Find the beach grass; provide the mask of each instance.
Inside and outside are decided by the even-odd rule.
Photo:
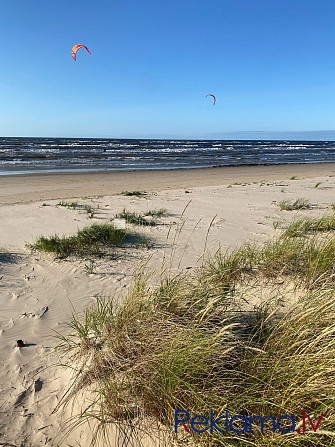
[[[84,209],[89,216],[89,218],[93,218],[95,213],[94,212],[93,206],[85,204],[87,205],[84,205]]]
[[[84,421],[93,417],[104,431],[111,420],[132,427],[133,436],[141,436],[141,429],[135,430],[139,421],[157,421],[171,437],[169,445],[179,446],[192,445],[202,447],[233,446],[324,447],[333,444],[335,425],[334,403],[335,372],[335,238],[327,225],[316,237],[308,229],[296,236],[286,229],[277,237],[261,245],[249,242],[234,250],[220,251],[209,257],[191,274],[164,272],[157,284],[152,284],[149,273],[144,268],[139,270],[131,289],[121,305],[116,305],[112,300],[98,299],[96,305],[86,309],[83,317],[74,316],[70,325],[72,334],[61,337],[61,346],[76,373],[67,399],[85,390],[96,396],[96,401],[80,416]],[[270,423],[261,434],[259,421],[255,421],[252,432],[236,434],[231,431],[226,434],[205,432],[198,436],[193,430],[189,433],[179,424],[178,434],[174,434],[174,415],[176,409],[187,410],[192,416],[202,414],[208,417],[211,409],[217,417],[224,415],[227,409],[231,415],[250,417],[271,415],[276,419],[285,414],[296,416],[296,428],[301,428],[303,410],[315,423],[324,413],[319,432],[314,433],[311,427],[302,435],[294,431],[286,434],[272,433]],[[263,294],[261,284],[269,284],[269,280],[272,284],[290,284],[300,292],[284,313],[274,303],[284,291],[277,285],[270,298],[257,305],[242,306],[255,292]],[[234,428],[241,429],[245,425],[239,421]]]
[[[124,208],[122,212],[115,215],[115,218],[121,218],[126,220],[126,222],[134,225],[143,226],[153,226],[157,225],[157,220],[155,219],[146,219],[144,214],[135,212],[128,211]]]
[[[310,208],[310,203],[307,199],[299,198],[294,201],[284,200],[279,202],[278,205],[281,211],[286,210],[284,211],[288,211],[306,209]]]
[[[91,275],[95,273],[96,269],[96,265],[94,261],[91,260],[89,263],[85,264],[84,268],[85,272],[87,275]]]
[[[160,209],[155,209],[140,213],[134,212],[129,211],[124,208],[122,212],[115,215],[115,218],[121,218],[126,220],[126,222],[132,224],[140,226],[156,226],[158,222],[157,218],[158,219],[162,217],[167,215],[167,210],[162,208]]]
[[[148,195],[147,193],[143,191],[136,190],[134,191],[125,191],[121,192],[121,195],[128,196],[143,197]]]
[[[144,213],[145,216],[149,216],[159,218],[163,217],[168,216],[168,212],[166,208],[154,208],[156,209],[149,210]]]
[[[136,233],[130,233],[125,230],[115,228],[113,224],[95,224],[78,231],[76,235],[66,237],[57,235],[49,237],[40,236],[33,244],[27,244],[26,247],[32,250],[55,254],[59,258],[65,258],[72,254],[79,256],[91,255],[98,256],[102,256],[107,253],[109,248],[116,247],[121,247],[125,244],[142,245],[149,245],[149,239]]]
[[[64,201],[62,201],[58,203],[57,206],[69,208],[67,209],[76,209],[80,206],[79,205],[77,201],[70,202]]]
[[[89,218],[94,218],[95,212],[93,207],[89,204],[80,204],[76,201],[70,202],[62,201],[57,204],[58,207],[63,207],[74,210],[83,210],[87,213]]]
[[[233,291],[239,282],[262,277],[268,279],[274,279],[278,277],[285,277],[299,285],[310,286],[316,282],[319,277],[327,277],[329,281],[334,280],[335,268],[335,235],[304,237],[289,237],[285,231],[281,236],[269,241],[261,246],[251,243],[246,243],[236,250],[224,253],[218,252],[213,259],[209,258],[208,267],[203,275],[202,280],[208,277],[207,281],[207,294],[212,290],[222,293],[226,291]]]
[[[274,229],[278,229],[282,228],[282,227],[284,223],[284,222],[279,220],[275,220],[274,222],[273,220],[273,227]]]
[[[317,218],[309,218],[297,219],[290,223],[288,227],[285,232],[285,235],[291,237],[299,236],[303,236],[309,233],[322,232],[329,232],[335,230],[335,215],[327,215]]]

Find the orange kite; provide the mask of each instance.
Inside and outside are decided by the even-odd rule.
[[[91,54],[90,50],[84,45],[81,44],[77,44],[73,46],[72,51],[72,56],[75,61],[76,61],[76,55],[77,51],[81,48],[85,48],[88,52],[90,54]]]

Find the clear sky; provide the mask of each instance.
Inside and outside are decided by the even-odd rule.
[[[238,131],[303,131],[335,129],[335,0],[86,0],[0,0],[0,136],[142,137],[204,137]],[[83,48],[77,53],[77,63],[71,57],[71,47],[78,43],[86,44],[92,52],[91,57]],[[208,93],[216,94],[217,104],[213,107],[211,98],[205,98]]]

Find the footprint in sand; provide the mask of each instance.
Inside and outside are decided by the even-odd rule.
[[[29,317],[42,318],[47,311],[49,310],[48,307],[49,306],[44,306],[39,310],[34,313],[35,312],[25,312],[21,315],[24,317]]]
[[[21,404],[21,403],[26,396],[27,392],[27,390],[25,390],[21,392],[17,397],[14,403],[14,407],[15,407]]]

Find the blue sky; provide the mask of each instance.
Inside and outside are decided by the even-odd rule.
[[[335,0],[108,0],[89,1],[63,0],[0,0],[1,11],[0,22],[0,136],[138,137],[216,137],[238,131],[309,131],[335,128]],[[76,63],[71,57],[71,47],[78,42],[90,47],[91,56],[83,49],[78,52]],[[214,107],[208,93],[216,94],[217,103]]]

